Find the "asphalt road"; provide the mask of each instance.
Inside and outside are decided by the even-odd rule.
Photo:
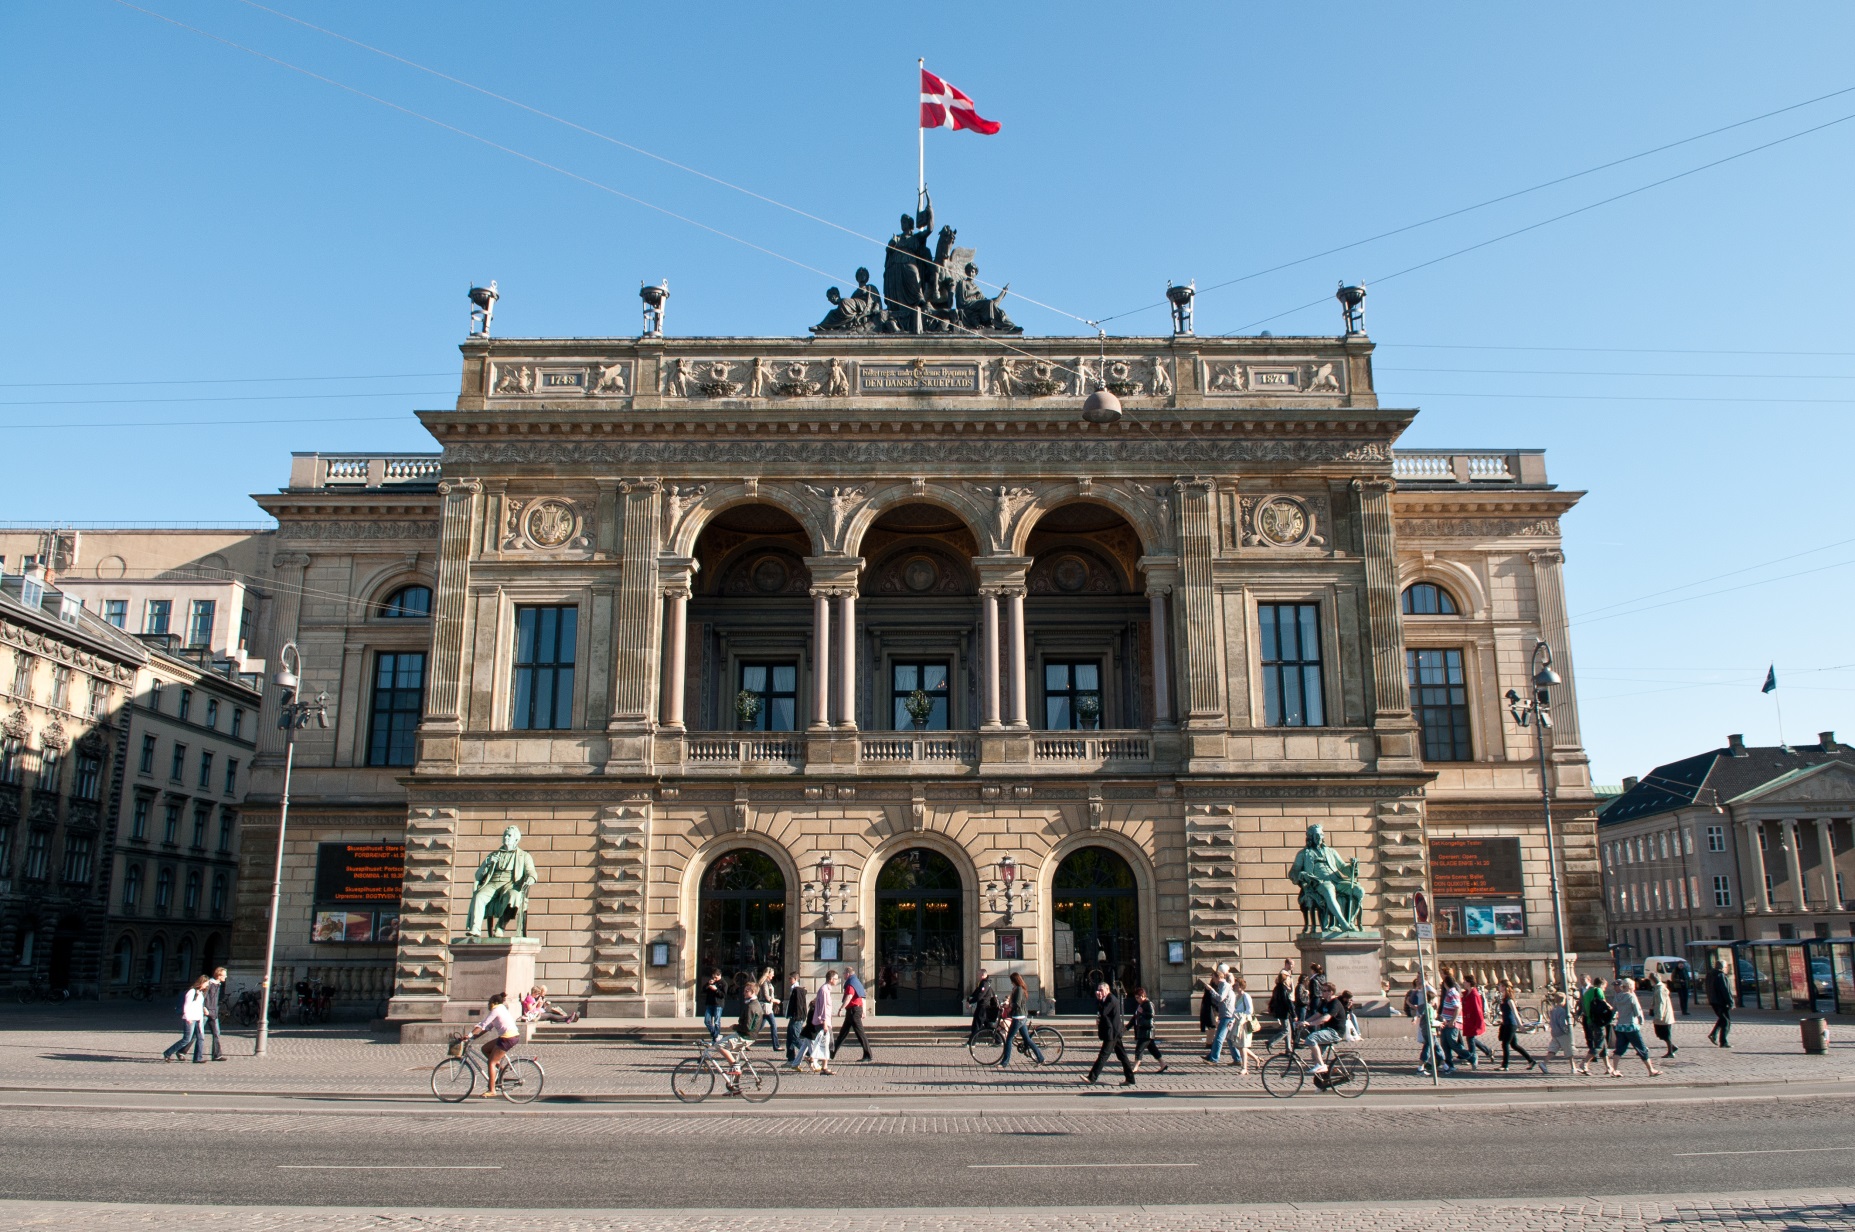
[[[576,1110],[525,1115],[478,1109],[297,1109],[245,1112],[203,1106],[169,1111],[0,1107],[0,1198],[126,1202],[389,1206],[765,1208],[1336,1201],[1790,1190],[1846,1184],[1855,1164],[1855,1099],[1731,1100],[1507,1109],[1375,1107],[1301,1097],[1295,1110],[1181,1111],[1131,1101],[1092,1111],[1039,1111],[1032,1101],[985,1116],[783,1110],[726,1116]]]

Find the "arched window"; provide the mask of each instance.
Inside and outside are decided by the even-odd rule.
[[[132,938],[125,936],[119,940],[114,952],[112,982],[118,985],[125,985],[130,982],[132,975],[134,950]]]
[[[1459,615],[1459,609],[1449,592],[1433,582],[1417,582],[1406,588],[1402,598],[1402,610],[1404,614],[1417,615]]]
[[[393,618],[423,619],[430,617],[432,594],[430,588],[422,585],[408,585],[395,590],[381,603],[376,613],[381,618]]]
[[[164,942],[158,938],[151,942],[147,950],[146,963],[147,980],[150,984],[158,986],[163,983],[166,975],[166,954]]]
[[[190,936],[181,942],[178,949],[174,974],[179,981],[191,981],[196,973],[194,969],[194,942]]]
[[[141,864],[129,864],[125,871],[122,889],[122,905],[125,913],[133,913],[138,906],[143,873]]]
[[[211,914],[214,919],[221,919],[225,918],[227,887],[226,873],[219,872],[214,875],[212,890],[211,907]]]
[[[188,872],[185,883],[184,900],[184,910],[190,915],[196,913],[200,904],[203,878],[199,869],[193,869]]]
[[[171,904],[174,881],[174,872],[173,868],[163,867],[159,872],[156,879],[155,900],[154,905],[157,912],[165,913]]]

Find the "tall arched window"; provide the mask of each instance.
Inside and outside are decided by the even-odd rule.
[[[125,913],[134,913],[138,906],[143,875],[143,867],[139,864],[129,864],[125,871],[122,889],[122,905]]]
[[[1459,609],[1450,593],[1433,582],[1415,582],[1404,590],[1402,600],[1402,610],[1405,615],[1459,615]]]
[[[127,985],[132,977],[134,950],[133,940],[125,935],[118,942],[115,948],[112,972],[112,982],[118,985]]]
[[[399,618],[422,619],[430,617],[432,594],[430,588],[422,585],[408,585],[392,591],[378,608],[376,615],[383,618]]]

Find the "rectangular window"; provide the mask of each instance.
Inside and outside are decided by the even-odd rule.
[[[1708,826],[1707,831],[1707,851],[1718,853],[1726,851],[1725,831],[1723,826]]]
[[[795,731],[797,714],[796,694],[798,669],[794,663],[742,662],[739,667],[739,689],[734,700],[736,720],[740,730]],[[754,700],[752,717],[745,715],[748,704],[741,694],[750,695]]]
[[[39,757],[39,768],[36,786],[37,791],[55,794],[59,789],[62,760],[60,750],[48,747],[40,750]]]
[[[124,912],[133,914],[137,907],[142,879],[142,866],[138,864],[130,864],[125,871],[122,888],[122,904]]]
[[[145,734],[142,741],[142,746],[138,765],[139,773],[146,775],[152,774],[157,748],[157,736]]]
[[[75,775],[72,793],[74,799],[89,801],[97,800],[100,792],[102,763],[100,756],[87,752],[80,752],[77,757]]]
[[[49,871],[50,831],[42,829],[34,829],[29,836],[22,876],[26,881],[46,881]]]
[[[133,803],[131,838],[141,840],[146,838],[152,800],[146,797],[138,796]]]
[[[571,606],[517,607],[517,638],[512,726],[517,729],[563,729],[570,728],[578,609]]]
[[[1261,662],[1265,699],[1265,725],[1272,727],[1324,726],[1324,695],[1321,675],[1317,604],[1260,604],[1258,610],[1261,638]]]
[[[147,704],[150,711],[160,712],[163,694],[164,684],[160,679],[151,680]]]
[[[11,691],[14,695],[27,700],[31,700],[31,687],[33,671],[33,657],[23,651],[19,651],[15,653],[13,686]]]
[[[244,711],[240,708],[235,707],[232,712],[231,735],[235,738],[242,737],[242,726],[244,718]]]
[[[195,808],[193,819],[191,848],[198,850],[205,850],[209,821],[212,809],[210,805],[198,804]]]
[[[224,872],[214,874],[211,903],[211,914],[214,919],[224,919],[227,897],[227,880]]]
[[[125,629],[126,625],[128,601],[124,599],[106,599],[103,605],[103,615],[106,622],[119,629]]]
[[[9,736],[0,738],[0,784],[17,785],[21,782],[24,759],[24,746],[21,740]]]
[[[1764,875],[1764,890],[1765,896],[1768,901],[1772,898],[1774,885],[1773,880],[1773,876],[1768,870]]]
[[[183,908],[186,914],[191,916],[197,913],[200,903],[202,883],[202,875],[200,870],[194,869],[188,872],[186,877],[183,901]]]
[[[1045,730],[1074,730],[1099,726],[1102,711],[1101,671],[1098,661],[1046,662],[1044,666]]]
[[[204,725],[216,731],[220,706],[219,701],[215,698],[209,698],[206,703]]]
[[[422,695],[425,654],[421,652],[383,652],[377,655],[372,700],[371,725],[367,764],[377,766],[411,766],[416,759],[415,735],[422,715]],[[228,778],[227,795],[233,792]]]
[[[915,716],[910,707],[914,693],[918,690],[924,694],[926,702],[924,730],[945,731],[950,727],[949,671],[945,662],[891,662],[892,727],[899,732],[915,728]]]
[[[70,668],[58,666],[53,669],[51,706],[61,709],[68,709],[68,703],[71,674]]]
[[[1768,852],[1770,848],[1769,839],[1769,830],[1761,824],[1756,826],[1758,841],[1758,845],[1761,851]]]
[[[196,647],[210,645],[215,621],[216,602],[212,600],[193,600],[190,606],[188,629],[188,645]]]
[[[241,611],[238,638],[238,644],[242,649],[249,644],[250,634],[254,621],[254,610],[249,606],[244,606]]]
[[[223,794],[230,796],[236,795],[237,779],[239,764],[236,759],[228,759],[225,769]]]
[[[197,786],[199,790],[206,791],[211,789],[214,754],[210,751],[202,751],[200,756]]]
[[[87,702],[86,713],[88,717],[95,718],[102,714],[107,704],[109,691],[109,687],[103,680],[92,678],[89,685],[89,694]]]
[[[177,845],[180,820],[180,804],[171,802],[165,806],[164,815],[164,831],[163,842],[168,845]]]
[[[190,714],[193,697],[193,690],[183,687],[180,692],[177,713],[178,717],[184,721],[190,720]]]
[[[1407,653],[1407,666],[1412,704],[1422,731],[1424,760],[1431,762],[1460,762],[1473,760],[1465,677],[1461,650],[1452,649],[1409,649]]]
[[[67,884],[85,884],[90,880],[93,845],[93,838],[88,835],[67,833],[64,845],[64,855],[61,880]]]
[[[151,634],[167,634],[169,627],[172,601],[164,599],[149,599],[146,604],[145,612],[144,633]]]
[[[230,853],[232,849],[232,842],[235,831],[237,814],[230,809],[221,811],[218,835],[218,851],[222,853]]]
[[[11,826],[0,827],[0,879],[6,879],[10,874],[11,867],[10,862],[12,836],[13,831]]]
[[[187,745],[177,742],[174,746],[171,759],[170,774],[171,781],[179,782],[183,779]]]
[[[172,868],[165,867],[160,869],[156,879],[155,900],[154,906],[157,912],[165,913],[171,903],[174,873]]]

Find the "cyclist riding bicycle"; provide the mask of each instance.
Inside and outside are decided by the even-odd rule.
[[[743,1009],[730,1034],[718,1038],[715,1045],[727,1060],[731,1089],[735,1089],[740,1073],[740,1067],[745,1051],[752,1046],[759,1030],[766,1023],[766,1012],[758,996],[758,983],[751,980],[742,987]]]
[[[481,1051],[487,1064],[487,1090],[482,1094],[482,1098],[491,1098],[498,1094],[496,1087],[503,1059],[521,1042],[520,1028],[514,1009],[508,1004],[506,992],[497,992],[489,998],[486,1016],[462,1038],[465,1044],[479,1035],[494,1032],[494,1036],[483,1044]]]
[[[1308,1072],[1315,1075],[1325,1074],[1329,1068],[1324,1050],[1340,1043],[1348,1007],[1346,1003],[1349,999],[1345,994],[1335,996],[1331,985],[1323,983],[1311,994],[1309,1012],[1299,1025],[1299,1033],[1309,1048],[1315,1063]]]

